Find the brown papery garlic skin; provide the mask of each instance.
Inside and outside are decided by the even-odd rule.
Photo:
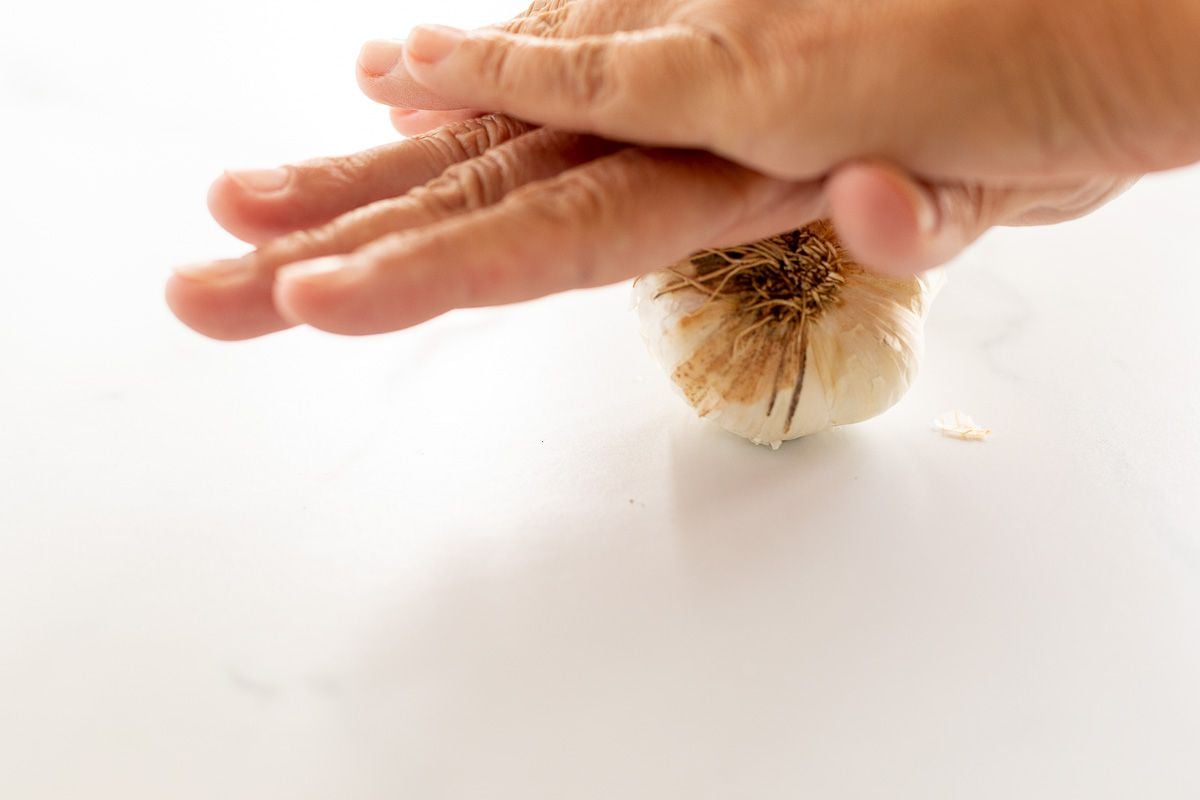
[[[829,222],[820,220],[804,228],[742,246],[703,252],[635,281],[635,294],[643,335],[653,354],[697,413],[756,443],[778,447],[781,442],[876,416],[897,403],[915,379],[923,349],[923,323],[944,276],[940,269],[903,280],[870,273],[850,258]]]

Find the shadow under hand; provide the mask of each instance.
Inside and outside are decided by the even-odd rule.
[[[895,580],[870,581],[896,567],[872,547],[889,510],[864,500],[863,474],[886,474],[894,468],[856,431],[829,433],[773,452],[691,424],[671,432],[672,506],[662,527],[600,530],[582,513],[482,536],[446,534],[460,542],[433,570],[428,585],[397,587],[398,598],[366,647],[346,710],[358,753],[381,796],[469,798],[492,796],[607,798],[617,796],[770,797],[813,764],[796,754],[821,751],[828,734],[846,726],[844,713],[870,700],[877,662],[901,643],[880,607],[895,588]]]

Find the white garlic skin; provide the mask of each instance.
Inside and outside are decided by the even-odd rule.
[[[915,380],[923,353],[924,322],[933,300],[944,281],[944,271],[937,269],[909,279],[884,278],[852,265],[838,296],[838,302],[810,320],[803,381],[793,417],[789,420],[796,380],[773,385],[782,346],[766,331],[717,370],[696,369],[695,363],[719,353],[732,353],[732,332],[745,328],[746,314],[731,297],[713,298],[706,292],[691,286],[664,293],[665,288],[678,285],[678,272],[695,268],[687,261],[669,270],[658,271],[639,278],[633,287],[642,333],[650,352],[699,415],[752,442],[778,448],[781,442],[878,416],[899,401]]]

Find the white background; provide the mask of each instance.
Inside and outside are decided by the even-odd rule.
[[[1090,220],[1053,229],[995,232],[957,262],[931,318],[924,376],[902,404],[881,419],[768,451],[694,421],[643,351],[625,285],[494,310],[459,312],[401,334],[352,341],[301,330],[235,345],[206,341],[173,321],[160,297],[170,265],[243,251],[205,215],[204,191],[219,171],[355,150],[392,138],[384,112],[358,95],[351,70],[362,39],[403,35],[417,20],[479,25],[518,10],[498,3],[444,2],[429,8],[356,0],[336,4],[216,0],[192,6],[122,2],[27,5],[0,26],[3,255],[0,259],[0,798],[270,800],[409,798],[1190,798],[1200,795],[1200,354],[1200,171],[1154,177]],[[948,408],[964,408],[997,433],[982,446],[938,438],[928,421]]]

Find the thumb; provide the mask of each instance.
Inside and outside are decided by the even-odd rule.
[[[462,107],[485,108],[563,130],[588,132],[620,140],[712,149],[713,121],[729,116],[729,101],[739,96],[734,85],[739,72],[733,49],[717,41],[714,35],[679,25],[637,31],[566,39],[537,37],[486,29],[469,32],[438,26],[419,26],[409,35],[404,52],[405,66],[412,77],[428,89]]]
[[[827,181],[825,189],[830,215],[845,245],[861,264],[879,273],[903,277],[943,264],[956,256],[993,226],[1052,224],[1084,216],[1125,191],[1134,181],[1124,177],[1105,177],[1049,186],[1008,187],[956,182],[926,184],[890,164],[857,162],[838,168]]]

